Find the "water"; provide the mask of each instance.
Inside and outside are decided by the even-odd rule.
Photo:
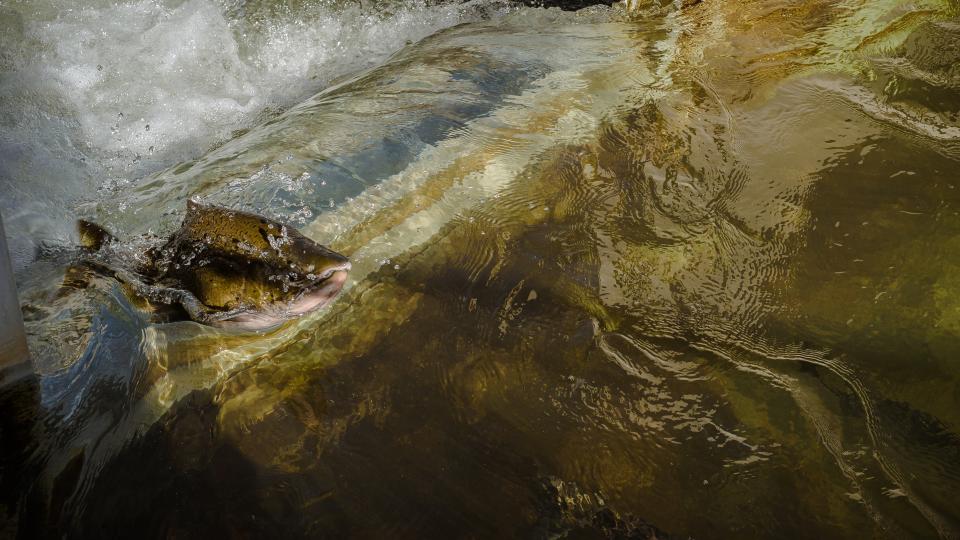
[[[72,214],[79,201],[107,199],[112,191],[155,171],[194,158],[315,93],[337,79],[375,65],[399,49],[442,28],[482,17],[482,6],[456,5],[430,7],[414,2],[361,9],[360,3],[304,2],[277,5],[209,0],[76,3],[34,0],[5,3],[0,12],[4,72],[0,87],[2,119],[0,186],[5,195],[2,208],[10,231],[15,268],[23,268],[41,249],[70,243],[72,219],[50,220],[50,214]]]
[[[308,5],[123,4],[68,17],[55,5],[19,17],[24,42],[3,85],[29,96],[28,75],[57,69],[65,114],[36,120],[42,101],[3,101],[9,119],[33,118],[4,133],[4,181],[17,188],[2,210],[14,213],[11,242],[21,242],[18,282],[33,353],[30,373],[5,386],[2,486],[11,534],[95,536],[106,530],[139,536],[430,537],[956,537],[960,535],[958,373],[959,302],[960,14],[955,3],[934,1],[719,3],[598,7],[574,13],[493,4],[396,6]],[[53,298],[69,259],[69,232],[26,241],[25,230],[66,230],[75,215],[93,218],[117,231],[130,258],[175,228],[190,197],[275,216],[353,259],[352,277],[335,305],[264,335],[226,333],[188,322],[158,324],[110,278],[64,298]],[[185,37],[214,40],[182,78],[118,73],[92,91],[67,75],[87,54],[38,52],[58,30],[138,19],[129,13],[144,13],[158,31],[140,51],[179,51]],[[111,137],[82,126],[115,122],[100,93],[150,119],[164,145],[151,159],[141,150],[147,136],[125,123]],[[216,85],[228,79],[247,82],[254,103],[235,110],[214,105],[225,96],[239,104],[244,86]],[[142,58],[133,48],[106,39],[93,47],[105,56]],[[352,32],[337,53],[323,55],[338,27]],[[271,31],[300,36],[279,49],[269,47]],[[21,218],[46,204],[63,210]],[[329,24],[299,26],[306,13]],[[368,20],[367,35],[345,22]],[[249,61],[276,53],[277,63]],[[370,42],[380,53],[357,55]]]

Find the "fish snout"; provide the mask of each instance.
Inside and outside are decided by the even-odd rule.
[[[341,273],[345,277],[352,267],[352,266],[349,260],[345,260],[334,265],[329,265],[325,267],[323,271],[319,273],[313,272],[314,279],[311,281],[315,284],[319,284],[328,280]]]

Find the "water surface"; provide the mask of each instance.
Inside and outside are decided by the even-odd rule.
[[[260,212],[288,222],[354,260],[350,281],[335,305],[263,335],[227,334],[189,322],[157,324],[109,278],[66,298],[54,299],[70,250],[48,249],[26,258],[18,278],[34,356],[31,372],[3,391],[4,409],[14,412],[4,442],[4,500],[19,535],[259,536],[272,537],[947,537],[960,535],[960,428],[957,353],[960,330],[960,192],[960,18],[952,2],[705,2],[692,6],[646,5],[566,11],[484,5],[469,12],[470,21],[433,34],[319,88],[319,93],[262,113],[207,150],[123,170],[123,183],[70,200],[70,214],[98,219],[117,232],[131,258],[178,225],[187,197]],[[10,176],[30,199],[29,180]],[[422,6],[431,17],[452,6]]]

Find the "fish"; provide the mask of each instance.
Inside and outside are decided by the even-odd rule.
[[[266,330],[324,307],[339,294],[351,268],[348,258],[310,239],[294,228],[260,215],[189,200],[183,223],[162,245],[146,251],[146,261],[131,269],[102,256],[95,257],[116,241],[116,237],[104,228],[90,221],[78,220],[81,247],[88,253],[77,266],[112,276],[119,280],[133,296],[147,301],[152,306],[166,306],[183,312],[191,320],[214,327],[250,331]],[[84,283],[83,272],[67,271],[71,284]]]

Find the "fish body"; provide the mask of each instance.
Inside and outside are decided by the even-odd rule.
[[[293,228],[256,214],[188,201],[187,212],[181,227],[161,246],[147,252],[147,262],[132,271],[92,259],[83,259],[84,266],[113,275],[127,286],[133,294],[151,303],[182,308],[191,320],[212,326],[261,331],[324,306],[339,293],[351,266],[347,258],[311,240]],[[112,234],[95,224],[81,220],[78,224],[82,246],[89,250],[98,250],[115,240]]]

